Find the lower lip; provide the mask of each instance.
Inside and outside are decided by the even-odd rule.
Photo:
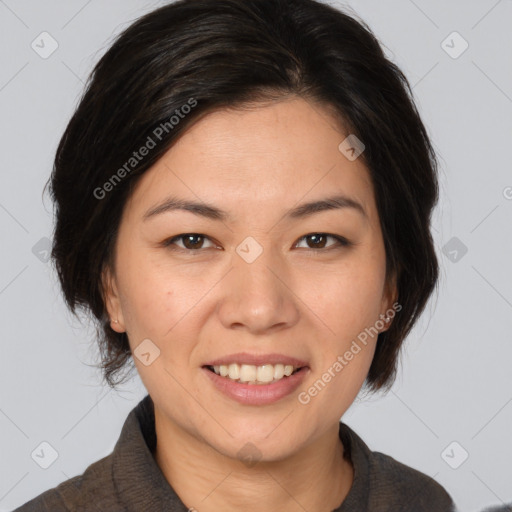
[[[250,405],[264,405],[274,403],[294,392],[300,385],[304,379],[308,371],[308,367],[304,367],[295,373],[274,383],[268,384],[253,384],[241,383],[219,375],[204,367],[202,369],[207,375],[216,388],[230,398],[240,403]]]

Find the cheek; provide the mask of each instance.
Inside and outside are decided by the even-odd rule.
[[[338,338],[357,335],[359,331],[374,324],[379,315],[384,285],[384,272],[380,265],[375,263],[354,262],[350,264],[342,265],[336,270],[331,269],[327,276],[325,272],[313,273],[309,272],[307,277],[302,279],[301,290],[298,294],[310,308],[324,323],[330,332]]]
[[[322,364],[308,382],[305,387],[301,389],[297,398],[302,407],[309,408],[309,417],[312,418],[321,416],[332,421],[337,420],[344,414],[354,401],[363,384],[366,377],[373,357],[375,344],[371,343],[363,344],[359,343],[359,347],[355,347],[350,343],[338,343],[339,350],[333,350],[324,356]]]
[[[180,310],[180,305],[184,303],[183,291],[175,280],[170,279],[169,275],[161,268],[146,261],[133,260],[120,265],[120,297],[127,330],[134,340],[143,337],[152,337],[159,338],[173,326],[183,314]]]
[[[204,314],[204,297],[212,285],[203,275],[192,276],[176,267],[173,268],[148,259],[130,262],[125,268],[122,283],[122,305],[125,323],[131,346],[134,347],[144,339],[149,338],[158,344],[166,360],[171,360],[176,364],[191,350],[195,343],[201,326],[201,319]],[[173,348],[169,350],[171,343]]]

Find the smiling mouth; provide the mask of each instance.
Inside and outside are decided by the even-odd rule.
[[[261,385],[270,384],[283,380],[305,368],[291,365],[276,364],[274,365],[270,364],[260,365],[259,366],[253,365],[232,363],[228,365],[219,365],[211,366],[209,365],[204,367],[221,377],[240,383]]]

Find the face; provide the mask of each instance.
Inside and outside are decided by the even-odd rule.
[[[159,419],[226,456],[236,458],[247,441],[256,446],[262,459],[279,460],[299,451],[334,427],[354,400],[366,376],[373,357],[377,336],[371,336],[355,350],[353,343],[365,329],[374,326],[393,304],[395,289],[386,286],[384,246],[370,176],[360,157],[351,161],[337,148],[347,135],[320,105],[296,98],[248,110],[216,111],[196,122],[158,162],[142,176],[125,208],[118,235],[114,270],[107,272],[109,312],[116,330],[127,332],[137,369],[153,401]],[[302,208],[306,204],[324,201],[338,196],[338,207]],[[281,377],[287,365],[302,368],[292,375]],[[197,208],[177,208],[176,202],[200,203]],[[227,376],[216,375],[209,366],[221,373],[230,372]]]

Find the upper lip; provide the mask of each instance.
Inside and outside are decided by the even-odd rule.
[[[213,366],[228,365],[234,363],[261,366],[265,364],[270,364],[274,365],[276,364],[291,365],[297,367],[303,367],[307,366],[307,362],[294,357],[276,353],[266,354],[251,354],[243,352],[233,354],[212,360],[204,364],[203,366]]]

